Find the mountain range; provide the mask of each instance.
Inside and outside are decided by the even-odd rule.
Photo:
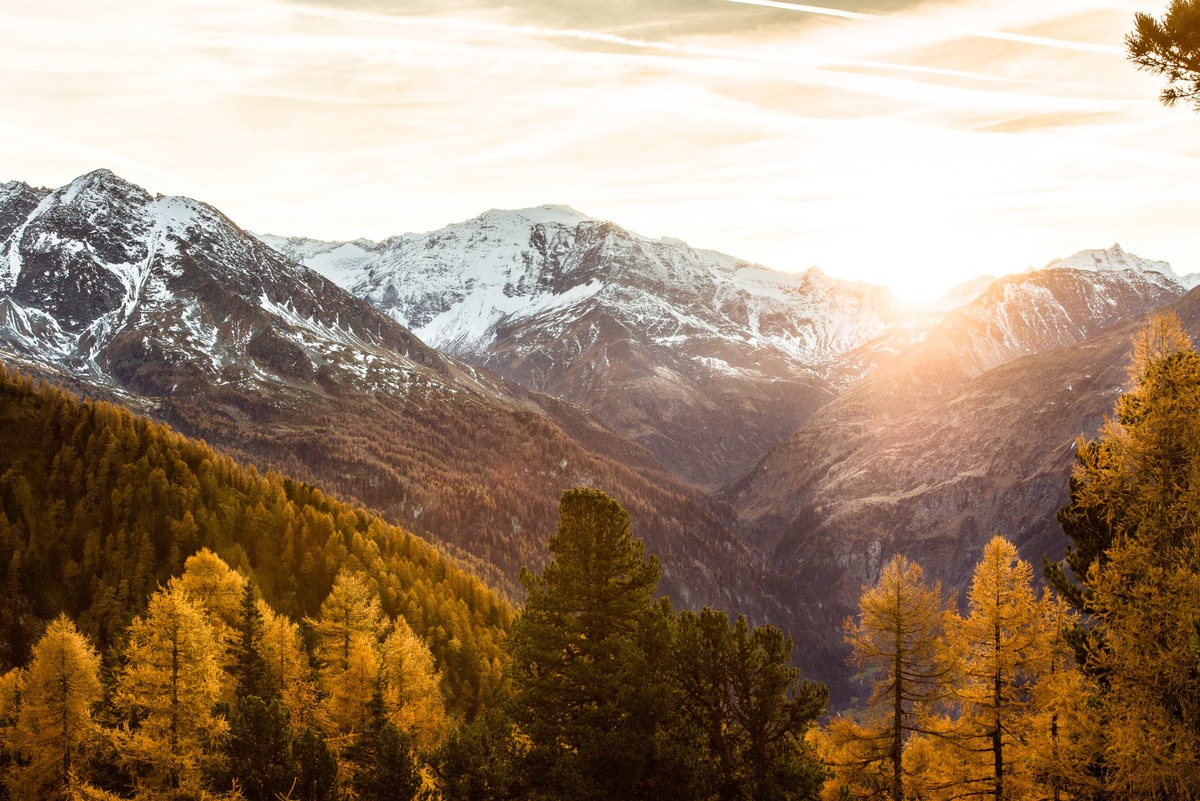
[[[791,275],[671,239],[650,239],[560,205],[488,213],[434,232],[344,243],[248,234],[210,205],[151,194],[101,169],[53,191],[16,182],[0,185],[0,358],[165,421],[238,457],[330,488],[437,542],[501,589],[518,596],[517,569],[543,560],[559,492],[575,484],[598,485],[630,509],[636,532],[664,562],[664,589],[682,606],[712,604],[782,626],[798,640],[801,667],[844,690],[839,623],[892,552],[905,552],[950,586],[962,586],[991,532],[1006,533],[1030,559],[1059,555],[1063,544],[1053,516],[1065,497],[1075,437],[1093,433],[1123,387],[1128,335],[1146,313],[1174,307],[1189,326],[1198,321],[1195,279],[1119,249],[1085,251],[1037,269],[968,283],[931,308],[914,308],[880,287],[834,279],[815,269]]]

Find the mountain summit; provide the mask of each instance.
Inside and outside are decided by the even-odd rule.
[[[1145,259],[1127,252],[1117,243],[1106,249],[1080,251],[1068,257],[1051,261],[1044,269],[1069,269],[1096,272],[1122,272],[1140,274],[1151,280],[1156,280],[1167,286],[1175,285],[1190,289],[1200,284],[1200,274],[1177,275],[1167,262]]]
[[[837,357],[883,334],[906,315],[887,289],[830,278],[816,268],[800,274],[783,273],[671,239],[650,239],[563,207],[545,206],[530,210],[496,211],[429,233],[398,236],[379,243],[326,243],[262,235],[262,240],[324,274],[410,328],[431,345],[476,364],[487,366],[531,389],[560,396],[591,410],[618,432],[650,449],[665,466],[684,478],[712,488],[745,469],[834,394],[825,373]]]

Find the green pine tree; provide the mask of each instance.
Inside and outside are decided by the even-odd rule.
[[[299,801],[333,801],[337,800],[338,765],[336,756],[323,737],[312,729],[306,729],[293,743],[293,752],[297,773],[295,785],[291,797]]]
[[[523,750],[517,739],[513,723],[503,710],[498,708],[490,710],[471,723],[451,731],[446,740],[431,757],[431,763],[442,798],[446,801],[507,801],[529,796],[528,788],[523,784],[520,768]]]
[[[681,709],[689,727],[700,734],[702,744],[694,792],[697,797],[729,801],[752,799],[787,801],[818,798],[826,776],[804,741],[806,733],[826,708],[828,693],[825,685],[800,681],[799,671],[788,664],[793,643],[771,625],[751,629],[743,615],[732,626],[726,614],[705,607],[700,613],[684,612],[679,617],[672,657],[677,681],[681,689]]]
[[[1165,77],[1168,83],[1159,95],[1163,105],[1172,106],[1182,100],[1191,103],[1194,109],[1200,112],[1200,3],[1195,0],[1171,0],[1167,13],[1159,20],[1148,13],[1140,12],[1135,15],[1135,30],[1125,38],[1128,56],[1139,68]]]
[[[230,716],[230,726],[225,748],[230,778],[236,781],[243,795],[250,801],[270,801],[287,796],[295,780],[296,766],[292,751],[292,736],[287,712],[277,699],[266,702],[256,695],[247,695],[239,699]]]
[[[382,686],[378,684],[368,705],[365,730],[343,753],[352,773],[351,785],[357,797],[366,801],[412,801],[420,787],[420,778],[413,753],[414,743],[412,736],[402,731],[387,719],[387,712]]]
[[[528,593],[526,605],[515,624],[512,638],[513,718],[530,744],[525,763],[530,783],[547,795],[577,799],[643,798],[653,767],[657,724],[654,698],[662,684],[654,680],[639,639],[639,629],[653,610],[652,597],[660,572],[658,560],[643,558],[643,544],[631,535],[628,515],[616,501],[595,489],[571,489],[561,496],[559,529],[549,542],[553,558],[538,575],[522,570],[522,581]]]
[[[232,656],[230,671],[236,684],[236,694],[239,700],[253,696],[268,702],[280,695],[280,686],[263,655],[264,621],[252,582],[247,581],[244,586],[232,646]]]

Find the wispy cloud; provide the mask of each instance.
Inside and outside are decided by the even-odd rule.
[[[1113,55],[1121,55],[1123,51],[1120,47],[1002,31],[960,28],[915,21],[899,16],[865,13],[829,7],[783,2],[775,0],[726,0],[732,3],[770,8],[795,12],[863,21],[878,22],[901,26],[922,26],[939,34],[947,36],[983,38],[1015,43]]]
[[[636,4],[556,0],[438,3],[327,3],[268,0],[115,0],[102,6],[82,0],[45,0],[0,9],[0,176],[54,185],[104,163],[158,191],[188,194],[212,201],[251,229],[329,237],[381,236],[440,226],[490,208],[563,202],[652,235],[673,235],[790,270],[820,263],[832,272],[888,282],[902,269],[942,272],[929,280],[953,283],[956,271],[1001,272],[1112,241],[1182,263],[1200,248],[1192,227],[1162,223],[1200,210],[1191,190],[1200,180],[1189,116],[1157,107],[1153,82],[1113,54],[1131,15],[1123,0],[1097,6],[1097,0],[950,0],[939,4],[875,1],[871,14],[854,8],[837,16],[718,0],[661,0]],[[972,34],[979,31],[1018,35],[1038,42]],[[1083,43],[1087,48],[1045,46],[1045,42]]]

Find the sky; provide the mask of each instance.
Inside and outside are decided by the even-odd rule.
[[[826,0],[810,5],[751,0],[0,0],[0,179],[54,187],[102,166],[154,192],[203,199],[252,231],[340,240],[436,229],[492,209],[564,204],[650,237],[668,236],[791,272],[817,265],[830,275],[892,286],[907,296],[928,296],[978,275],[1018,272],[1082,250],[1119,244],[1140,256],[1169,261],[1179,273],[1200,271],[1200,114],[1159,105],[1160,79],[1137,71],[1122,51],[1136,11],[1162,14],[1167,3],[1108,0]]]

